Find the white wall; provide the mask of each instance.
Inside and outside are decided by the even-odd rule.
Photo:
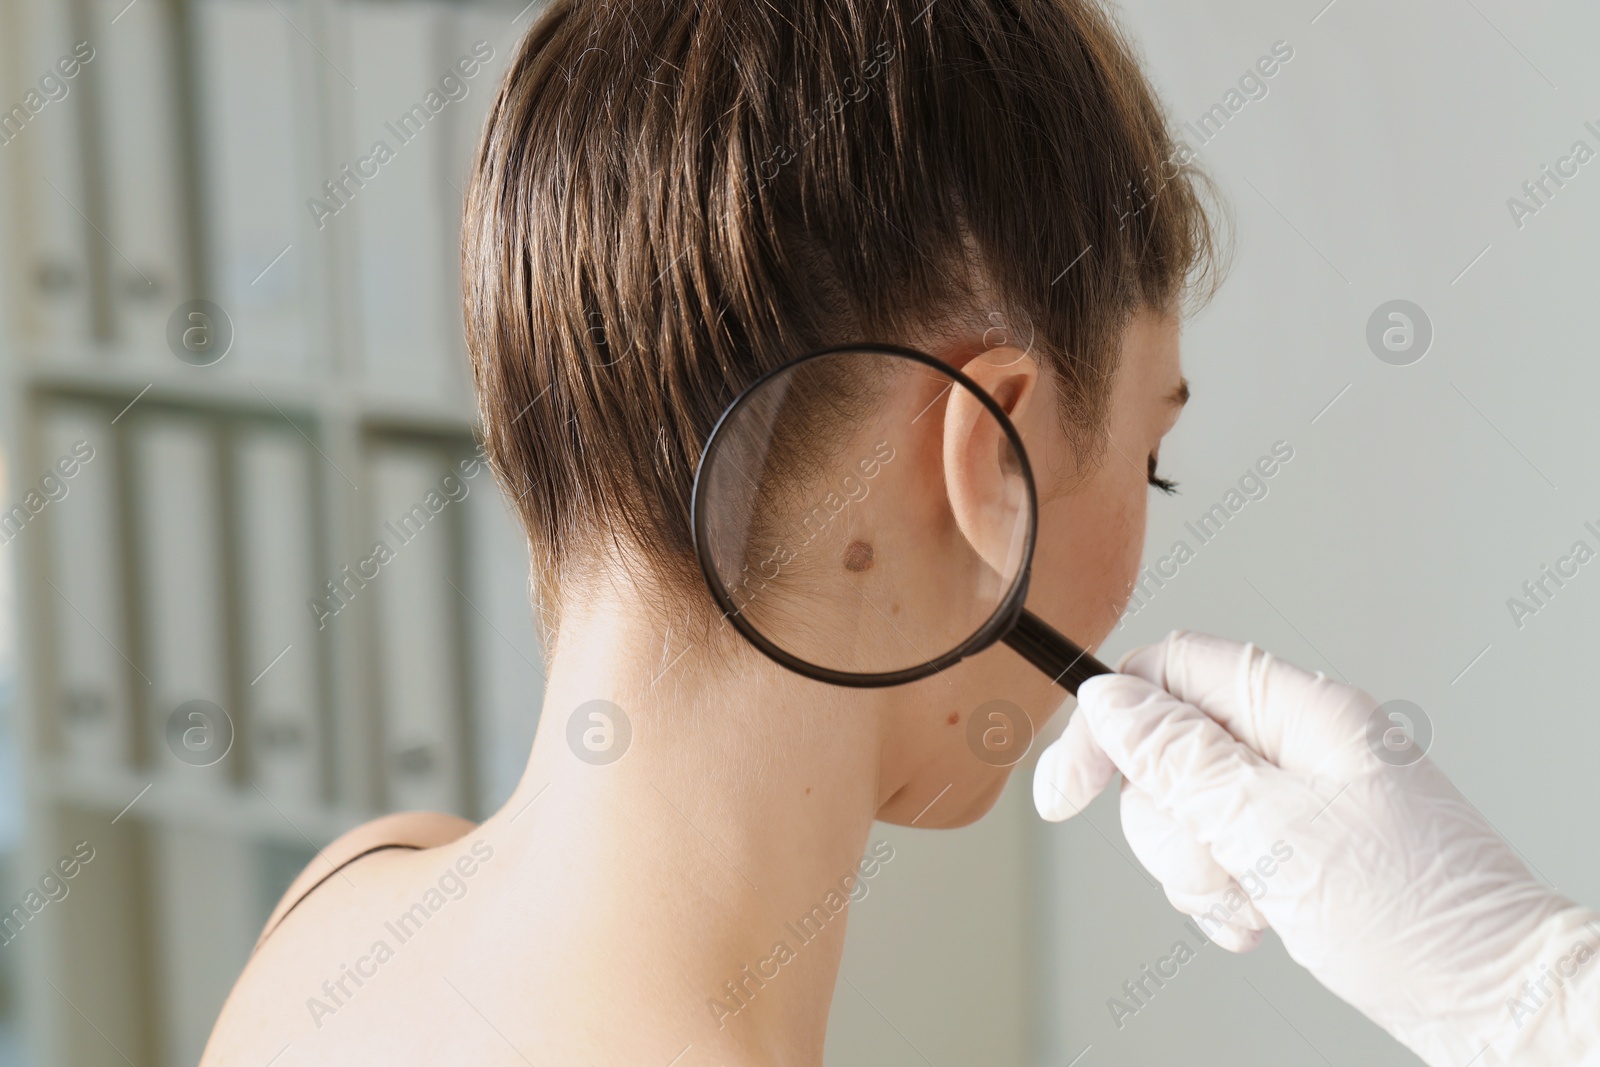
[[[1224,291],[1186,330],[1185,365],[1196,396],[1161,458],[1182,495],[1154,503],[1145,560],[1153,563],[1210,506],[1277,440],[1291,442],[1296,457],[1109,643],[1107,660],[1181,626],[1253,640],[1291,660],[1423,707],[1435,726],[1434,758],[1542,875],[1568,895],[1600,906],[1600,721],[1589,675],[1600,599],[1600,561],[1588,565],[1519,630],[1505,601],[1580,538],[1600,549],[1583,522],[1600,520],[1592,404],[1600,386],[1594,339],[1595,240],[1600,239],[1600,159],[1590,163],[1518,230],[1505,201],[1581,138],[1600,152],[1600,70],[1593,61],[1600,9],[1571,1],[1533,7],[1508,0],[1327,1],[1127,0],[1124,20],[1179,121],[1203,114],[1274,41],[1289,41],[1295,56],[1201,152],[1233,208],[1237,224],[1236,266]],[[1044,887],[1053,971],[1042,1002],[1050,1037],[1044,1063],[1065,1064],[1091,1044],[1079,1065],[1186,1063],[1201,1065],[1414,1064],[1417,1060],[1297,970],[1274,940],[1244,959],[1208,947],[1119,1031],[1105,1001],[1186,931],[1159,891],[1133,868],[1110,794],[1072,824],[1038,829],[1052,866]],[[1435,326],[1431,351],[1413,366],[1386,366],[1366,346],[1366,320],[1378,305],[1399,297],[1420,304]]]

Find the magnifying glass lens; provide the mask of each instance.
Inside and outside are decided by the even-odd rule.
[[[988,640],[1015,614],[1032,549],[1034,492],[1014,432],[977,388],[922,360],[872,349],[830,352],[792,365],[751,387],[724,417],[708,445],[695,490],[696,543],[711,591],[732,623],[770,656],[820,678],[837,674],[847,684],[889,684],[936,670]]]

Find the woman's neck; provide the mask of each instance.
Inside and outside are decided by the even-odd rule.
[[[564,615],[532,758],[514,797],[490,822],[517,858],[541,917],[538,951],[568,1021],[596,1035],[591,1061],[667,1062],[687,1046],[745,1063],[820,1065],[827,1014],[843,948],[846,899],[866,893],[861,865],[875,811],[899,784],[881,779],[882,719],[875,694],[813,684],[763,661],[731,673],[680,636],[650,623],[638,600],[613,593],[590,598]]]

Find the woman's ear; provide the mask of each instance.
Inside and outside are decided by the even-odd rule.
[[[947,494],[959,530],[976,552],[1006,583],[1014,579],[1031,517],[1027,510],[1028,497],[1015,450],[999,423],[979,398],[965,388],[953,388],[946,408],[943,448]],[[1038,387],[1039,367],[1032,357],[1015,349],[1004,347],[990,350],[969,362],[962,370],[1013,419],[1024,413]]]
[[[1030,353],[1009,345],[989,349],[977,355],[960,369],[990,395],[1019,429],[1034,395],[1039,389],[1040,366]]]

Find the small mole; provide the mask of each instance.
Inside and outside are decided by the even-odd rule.
[[[850,543],[845,550],[843,562],[845,569],[857,573],[869,570],[874,565],[874,551],[871,543],[859,540]]]
[[[806,795],[810,795],[812,791],[812,787],[806,787],[805,792]]]
[[[947,719],[947,725],[954,725],[958,724],[960,717],[960,713],[952,710]]]

